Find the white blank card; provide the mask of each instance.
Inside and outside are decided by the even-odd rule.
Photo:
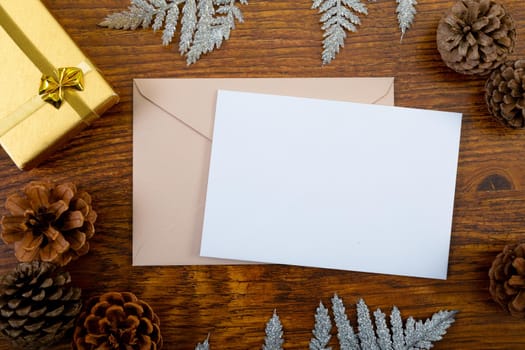
[[[201,249],[202,256],[411,276],[446,279],[461,126],[461,114],[435,111],[228,91],[219,91],[217,102]]]

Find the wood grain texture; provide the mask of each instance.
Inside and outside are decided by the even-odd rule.
[[[459,309],[457,321],[435,349],[525,349],[524,323],[505,314],[489,298],[487,272],[494,257],[506,244],[523,239],[525,234],[525,131],[510,131],[491,119],[483,102],[484,78],[460,76],[445,67],[436,49],[435,32],[440,17],[454,2],[446,0],[420,0],[414,25],[400,44],[393,0],[369,2],[369,17],[364,17],[359,32],[349,35],[344,49],[329,66],[321,66],[321,34],[316,11],[310,9],[311,0],[253,0],[244,8],[245,23],[239,24],[222,48],[204,57],[190,68],[178,54],[176,45],[162,47],[160,34],[146,30],[133,32],[104,29],[96,25],[109,13],[126,8],[129,0],[43,0],[46,5],[76,42],[100,69],[121,96],[121,102],[38,168],[28,172],[20,172],[4,152],[0,151],[0,202],[32,180],[75,181],[78,187],[91,193],[99,216],[90,253],[69,266],[74,282],[83,288],[85,298],[109,291],[131,291],[150,303],[160,316],[166,349],[192,349],[210,333],[213,348],[242,349],[261,348],[265,324],[276,308],[285,328],[285,349],[306,349],[311,335],[314,311],[320,300],[326,304],[335,291],[347,302],[350,319],[355,319],[354,301],[363,296],[370,307],[389,310],[394,303],[406,315],[425,318],[440,309]],[[132,78],[162,77],[377,77],[395,76],[396,105],[459,112],[464,113],[448,279],[442,281],[279,265],[235,266],[131,267],[132,195]],[[525,9],[522,0],[501,0],[516,21],[518,39],[512,59],[525,56]],[[12,248],[0,243],[0,272],[8,272],[16,263]],[[0,350],[9,348],[3,341]],[[334,338],[331,346],[338,348]]]

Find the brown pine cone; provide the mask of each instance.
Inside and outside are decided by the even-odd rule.
[[[89,251],[89,240],[95,232],[94,226],[97,216],[91,205],[91,197],[85,192],[77,192],[76,186],[71,183],[62,184],[57,186],[49,182],[32,182],[24,188],[24,195],[14,194],[7,199],[5,206],[11,215],[3,216],[0,225],[2,231],[0,235],[4,242],[8,244],[14,243],[15,255],[20,262],[29,262],[35,260],[50,262],[63,266]]]
[[[154,350],[161,349],[163,344],[159,326],[160,320],[147,303],[137,298],[134,294],[127,292],[120,293],[116,292],[108,292],[99,297],[92,298],[87,302],[86,307],[78,319],[74,334],[73,349],[78,350],[113,349],[140,350]]]
[[[69,273],[57,270],[57,266],[51,263],[35,261],[31,263],[19,263],[15,270],[4,276],[0,282],[0,332],[11,341],[14,347],[22,349],[47,349],[53,344],[61,342],[66,336],[70,336],[77,316],[81,310],[81,290],[70,286],[71,279]]]
[[[497,255],[489,271],[490,285],[490,293],[493,299],[501,306],[512,315],[521,318],[525,318],[525,243],[513,245],[507,245],[501,253]]]
[[[437,46],[443,60],[448,67],[462,74],[473,74],[486,75],[503,63],[508,55],[514,48],[516,37],[516,32],[513,20],[502,5],[492,0],[459,0],[453,6],[440,20],[437,30]]]
[[[489,111],[494,117],[505,125],[514,128],[525,128],[525,60],[518,60],[516,61],[508,61],[497,69],[493,71],[486,83],[485,90],[485,98]]]

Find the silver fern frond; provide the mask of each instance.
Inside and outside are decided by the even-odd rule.
[[[405,344],[403,328],[403,323],[399,309],[395,306],[394,306],[390,316],[390,322],[392,330],[392,341],[394,350],[404,350],[404,344]]]
[[[198,343],[195,349],[196,350],[208,350],[210,349],[209,344],[209,333],[208,336],[202,343]]]
[[[98,25],[110,28],[116,29],[135,30],[140,26],[144,28],[147,28],[151,26],[153,19],[159,17],[159,21],[165,14],[166,8],[169,6],[166,0],[151,1],[145,0],[131,0],[131,3],[127,10],[109,15]]]
[[[186,60],[188,65],[195,63],[203,54],[210,52],[222,45],[223,41],[229,39],[231,30],[235,28],[235,21],[242,22],[243,18],[237,3],[246,5],[248,0],[131,0],[130,6],[124,11],[108,15],[99,25],[115,29],[134,30],[140,27],[147,28],[151,27],[155,31],[163,29],[162,41],[164,45],[170,44],[174,37],[180,20],[180,30],[179,51],[181,55],[186,55]]]
[[[198,21],[194,38],[192,45],[187,53],[187,64],[190,65],[196,62],[202,54],[205,54],[221,46],[224,40],[229,39],[230,33],[235,26],[235,20],[242,22],[243,20],[240,10],[235,4],[237,0],[197,0],[198,16]],[[240,0],[240,4],[247,4],[246,0]],[[214,7],[214,4],[218,6],[216,11]]]
[[[377,343],[377,340],[373,325],[370,317],[370,313],[368,307],[362,298],[358,300],[357,307],[358,335],[362,349],[369,350],[380,350],[380,349]]]
[[[331,62],[339,52],[341,47],[344,47],[344,41],[346,37],[346,31],[357,32],[357,27],[361,22],[359,17],[355,13],[367,15],[368,13],[366,6],[359,0],[313,0],[312,9],[318,9],[321,14],[320,22],[323,23],[321,28],[324,32],[322,59],[323,64],[327,64]]]
[[[439,311],[433,315],[431,319],[427,319],[425,322],[419,321],[415,322],[411,321],[409,326],[407,319],[407,332],[410,327],[410,337],[407,336],[405,340],[406,344],[406,349],[410,349],[414,348],[419,349],[430,349],[433,347],[432,343],[441,340],[446,331],[455,321],[455,316],[458,311]],[[410,316],[409,320],[413,320]]]
[[[359,344],[349,349],[356,350],[400,350],[431,349],[434,342],[441,340],[446,331],[454,321],[457,311],[440,311],[434,314],[431,319],[424,321],[417,321],[412,317],[408,318],[404,328],[400,312],[398,308],[394,306],[390,316],[390,329],[387,323],[386,316],[379,308],[374,312],[375,328],[372,322],[369,309],[364,300],[360,299],[357,304],[357,323]],[[342,304],[334,304],[333,308],[334,318],[345,308]],[[336,324],[339,333],[341,327],[337,321]],[[343,332],[350,333],[346,328]]]
[[[332,300],[332,307],[335,323],[338,331],[337,334],[340,346],[340,350],[360,350],[359,342],[350,323],[346,314],[346,310],[343,303],[342,299],[335,294]]]
[[[358,333],[357,336],[347,317],[345,307],[341,298],[334,294],[332,301],[332,310],[337,330],[337,335],[341,350],[427,350],[433,348],[433,343],[441,340],[450,326],[455,322],[455,316],[458,311],[440,311],[433,314],[431,318],[424,321],[417,321],[412,317],[408,318],[404,326],[399,309],[394,305],[390,317],[390,328],[386,319],[386,315],[379,308],[374,312],[375,328],[370,315],[369,309],[363,299],[359,299],[356,305],[357,311],[357,323]],[[321,301],[315,312],[315,324],[312,333],[314,337],[310,341],[308,350],[332,350],[328,345],[331,338],[332,323],[327,309]],[[275,310],[271,319],[267,322],[265,330],[266,334],[265,342],[261,350],[282,350],[283,338],[282,324]],[[202,344],[198,344],[195,350],[209,350],[208,337]]]
[[[283,338],[283,330],[282,325],[278,316],[275,309],[273,315],[267,323],[265,329],[266,336],[265,338],[265,342],[262,348],[264,350],[283,350],[282,346],[284,342]]]
[[[192,44],[187,54],[187,64],[189,65],[196,62],[202,54],[209,52],[214,48],[215,39],[212,27],[212,22],[215,11],[212,0],[197,0],[197,11],[198,19]]]
[[[377,343],[380,349],[385,350],[392,350],[392,345],[391,334],[386,321],[386,315],[378,308],[374,313],[375,322],[376,328],[377,339]]]
[[[330,333],[332,326],[328,311],[320,301],[320,305],[316,309],[314,330],[312,332],[314,336],[311,340],[309,344],[309,350],[331,350],[327,346],[331,338]]]
[[[186,0],[183,7],[182,12],[182,22],[180,39],[179,44],[179,51],[181,55],[185,54],[191,46],[193,39],[193,37],[197,23],[197,8],[195,0]]]
[[[417,337],[415,326],[416,322],[414,318],[413,317],[409,317],[406,321],[404,333],[405,335],[405,347],[406,349],[406,344],[415,344],[417,341],[418,335]]]
[[[409,29],[413,22],[416,12],[415,6],[418,2],[415,0],[396,0],[398,5],[396,10],[398,19],[399,27],[401,31],[401,41],[405,33]]]
[[[165,21],[165,26],[163,31],[162,40],[164,46],[168,46],[172,42],[176,29],[179,18],[180,11],[179,8],[179,3],[173,2],[168,10],[166,14]],[[156,30],[155,28],[152,29]]]

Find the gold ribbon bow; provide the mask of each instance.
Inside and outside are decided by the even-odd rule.
[[[76,67],[65,67],[63,68],[58,68],[55,72],[56,77],[50,76],[43,74],[39,89],[39,93],[43,100],[51,104],[56,108],[59,109],[64,99],[64,89],[75,89],[79,91],[84,91],[84,84],[83,73],[81,69]]]

